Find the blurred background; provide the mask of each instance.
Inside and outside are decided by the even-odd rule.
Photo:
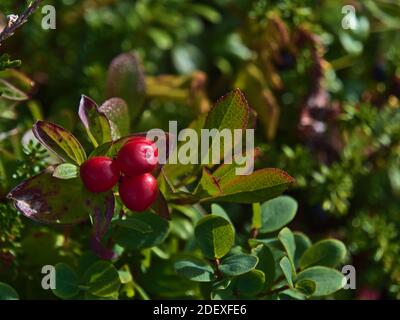
[[[257,167],[278,167],[296,178],[296,184],[288,193],[298,200],[300,207],[294,226],[305,232],[314,240],[330,236],[343,240],[349,251],[348,264],[354,265],[357,273],[357,290],[342,290],[336,297],[346,299],[391,299],[400,298],[400,41],[400,2],[393,0],[333,1],[212,0],[199,1],[181,0],[49,0],[43,2],[56,8],[56,30],[43,30],[41,26],[43,15],[39,10],[10,38],[2,43],[1,52],[23,62],[17,71],[2,70],[0,79],[5,79],[16,88],[19,95],[0,97],[0,280],[13,278],[43,260],[37,253],[38,246],[51,243],[48,253],[60,246],[58,235],[47,230],[41,242],[33,241],[39,229],[18,215],[5,199],[7,192],[20,181],[43,169],[42,154],[34,145],[19,143],[36,119],[47,118],[83,137],[83,129],[77,126],[77,109],[81,93],[100,103],[107,98],[106,88],[108,64],[120,53],[130,52],[135,54],[145,75],[142,80],[146,90],[143,106],[133,111],[132,128],[135,132],[153,128],[168,129],[168,120],[177,120],[180,128],[186,127],[197,115],[207,111],[216,99],[235,87],[241,88],[257,115],[256,145],[262,150]],[[27,6],[25,1],[2,0],[0,6],[0,26],[5,23],[5,15],[20,12]],[[240,221],[242,212],[248,207],[233,206],[230,211],[233,221]],[[26,297],[41,295],[24,282]],[[56,259],[67,259],[70,253],[55,250]],[[344,5],[351,5],[355,12],[347,10]]]

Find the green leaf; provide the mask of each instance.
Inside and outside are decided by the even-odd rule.
[[[332,294],[342,288],[345,282],[345,278],[342,273],[334,269],[329,268],[320,266],[316,266],[307,269],[299,273],[295,279],[296,284],[301,281],[308,280],[315,282],[316,287],[313,296],[324,296]]]
[[[117,269],[110,263],[105,261],[98,261],[89,267],[85,273],[82,280],[88,288],[87,292],[92,295],[99,297],[108,297],[113,295],[118,292],[120,287],[121,283]]]
[[[169,228],[169,223],[164,219],[150,212],[145,212],[143,213],[135,213],[134,217],[129,217],[125,220],[123,220],[128,222],[118,222],[119,225],[115,227],[114,239],[116,243],[128,249],[141,249],[148,248],[159,245],[164,241],[168,234]]]
[[[305,251],[300,260],[300,268],[303,269],[307,268],[311,266],[318,265],[329,267],[335,267],[344,261],[346,254],[346,249],[345,245],[341,242],[335,239],[327,239],[318,242],[313,245]]]
[[[62,299],[67,299],[71,298],[75,296],[79,293],[79,281],[78,276],[74,270],[68,265],[64,263],[59,263],[55,265],[56,279],[56,288],[51,291],[58,297]]]
[[[310,296],[314,294],[316,290],[316,285],[315,281],[306,279],[305,280],[301,280],[297,282],[295,288],[305,295],[308,296]]]
[[[79,176],[79,167],[73,164],[68,163],[64,163],[59,165],[55,168],[53,173],[53,177],[60,179],[67,179],[65,180],[76,178]]]
[[[97,104],[93,100],[86,96],[82,95],[80,102],[78,114],[86,130],[91,141],[95,147],[102,144],[112,140],[111,133],[111,128],[110,123],[105,113],[101,112],[98,108]]]
[[[233,286],[234,290],[240,294],[250,295],[254,295],[263,290],[265,281],[265,274],[261,271],[256,269],[250,271],[235,278]]]
[[[235,276],[240,275],[246,273],[255,268],[258,262],[258,258],[254,255],[242,254],[235,254],[227,257],[223,259],[218,269],[223,273],[229,276]]]
[[[107,199],[113,199],[113,195],[111,191],[97,194],[88,192],[79,178],[75,178],[66,180],[60,179],[54,177],[54,167],[49,167],[44,171],[33,177],[24,181],[12,190],[6,197],[13,200],[17,209],[27,217],[36,221],[43,223],[68,225],[79,223],[87,220],[94,210],[101,210],[107,207]],[[114,208],[109,209],[114,211]]]
[[[249,175],[240,175],[224,179],[224,177],[218,182],[220,191],[213,194],[207,198],[203,198],[202,201],[219,201],[239,203],[251,203],[264,201],[278,196],[288,188],[291,183],[293,183],[294,179],[284,172],[278,169],[272,168],[267,168],[258,170]]]
[[[311,247],[312,243],[308,237],[304,234],[300,232],[294,232],[295,242],[296,245],[295,258],[294,257],[296,267],[299,266],[299,262],[302,256],[306,250],[310,247]]]
[[[116,225],[136,231],[144,234],[153,232],[153,228],[152,228],[151,224],[148,223],[139,218],[139,219],[134,216],[128,218],[124,220],[118,220],[116,221]]]
[[[217,204],[211,204],[211,214],[213,214],[221,217],[227,220],[231,223],[232,223],[229,216],[228,215],[224,209],[224,208]]]
[[[141,112],[146,92],[145,77],[143,68],[137,56],[129,53],[123,53],[114,58],[109,66],[107,80],[107,97],[109,98],[118,97],[123,99],[128,104],[129,112],[129,119],[135,119]]]
[[[292,198],[288,196],[281,196],[270,200],[263,203],[261,207],[262,215],[262,225],[260,229],[260,233],[266,233],[276,231],[280,229],[292,221],[296,214],[298,206],[296,201]]]
[[[202,260],[195,258],[190,258],[188,259],[182,260],[175,262],[174,266],[177,273],[193,281],[202,282],[209,282],[214,280],[214,271],[211,265]]]
[[[0,300],[19,300],[19,296],[15,289],[8,285],[8,284],[1,282],[0,283]]]
[[[280,261],[280,264],[279,262],[282,271],[290,287],[293,288],[293,281],[292,277],[293,277],[291,264],[289,260],[285,255]]]
[[[0,79],[0,97],[10,100],[15,101],[21,101],[28,100],[29,96],[19,89],[13,85],[6,81],[2,79]]]
[[[292,267],[292,271],[295,276],[296,272],[296,269],[294,263],[294,257],[296,248],[294,236],[290,229],[286,227],[280,231],[278,235],[278,238],[285,250],[287,254],[289,260]]]
[[[219,216],[213,215],[209,215],[199,220],[195,228],[195,235],[198,245],[201,249],[204,255],[209,258],[221,258],[227,254],[231,248],[233,244],[234,240],[234,231],[233,227],[230,222],[223,218]]]
[[[40,143],[48,149],[53,152],[66,162],[72,162],[80,166],[86,159],[86,154],[83,148],[79,142],[70,132],[63,128],[55,124],[45,121],[37,121],[33,127],[33,133]]]
[[[116,140],[122,137],[130,134],[130,117],[129,113],[128,106],[125,101],[119,98],[111,98],[106,101],[99,107],[99,111],[104,113],[107,117],[110,123],[111,129],[111,135],[113,140]]]
[[[208,114],[204,128],[205,129],[210,129],[215,128],[219,130],[226,129],[241,129],[245,130],[247,127],[249,117],[250,109],[246,100],[246,99],[240,89],[236,89],[225,95],[218,100],[215,105]]]
[[[271,249],[268,246],[262,245],[254,249],[252,252],[254,254],[258,257],[259,261],[256,267],[256,269],[261,270],[266,275],[265,280],[265,287],[267,288],[271,287],[276,277],[276,265],[275,261],[274,256]]]

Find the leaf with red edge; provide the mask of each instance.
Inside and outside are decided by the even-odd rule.
[[[113,140],[116,140],[120,138],[129,134],[130,132],[130,118],[127,104],[123,99],[117,98],[111,98],[106,101],[99,107],[99,111],[105,114],[109,121],[111,128],[111,135]]]
[[[267,168],[258,170],[249,175],[231,176],[222,177],[218,182],[219,187],[221,191],[217,194],[215,193],[210,197],[203,198],[202,201],[224,201],[240,203],[250,203],[266,201],[280,195],[294,182],[294,178],[289,175],[285,172],[281,170],[273,168]]]
[[[97,194],[88,192],[79,178],[67,179],[59,179],[53,176],[54,171],[54,167],[50,167],[37,175],[21,183],[10,192],[7,197],[14,201],[16,207],[22,214],[31,219],[42,223],[66,225],[75,224],[86,221],[89,217],[100,204],[103,206],[101,210],[111,207],[106,205],[106,200],[113,196],[112,192],[102,193]]]
[[[86,96],[82,95],[80,102],[78,114],[86,130],[91,141],[95,147],[104,143],[112,140],[111,131],[111,126],[106,114],[100,111],[97,105],[93,100]]]
[[[53,152],[63,160],[67,162],[71,162],[80,165],[86,160],[86,154],[83,148],[77,139],[67,130],[57,125],[50,122],[44,121],[37,121],[34,125],[32,130],[34,135],[39,141],[40,143],[52,152]]]

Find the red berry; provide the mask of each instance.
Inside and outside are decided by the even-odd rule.
[[[82,164],[80,168],[80,175],[83,182],[87,189],[91,192],[98,193],[107,191],[113,188],[117,183],[119,179],[119,170],[117,165],[115,161],[108,157],[101,156],[97,156],[89,159]]]
[[[158,150],[153,141],[148,140],[143,137],[136,137],[131,139],[122,147],[118,153],[117,159],[120,169],[125,175],[132,176],[142,175],[142,174],[151,172],[156,168],[158,160]]]
[[[149,173],[138,176],[131,176],[133,177],[124,176],[119,186],[119,194],[122,201],[126,207],[133,211],[139,212],[144,211],[150,207],[157,197],[158,191],[157,180]]]

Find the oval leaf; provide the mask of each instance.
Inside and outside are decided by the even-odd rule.
[[[298,274],[295,280],[296,284],[301,281],[308,280],[313,281],[316,286],[313,296],[324,296],[332,294],[342,288],[344,284],[345,278],[342,273],[334,269],[329,268],[320,266],[316,266],[310,268],[303,271]]]
[[[36,221],[44,223],[57,224],[75,224],[85,221],[89,218],[89,214],[93,213],[94,206],[98,207],[98,203],[102,203],[102,207],[106,207],[106,199],[112,196],[112,192],[107,192],[98,194],[90,193],[86,190],[79,178],[64,180],[53,177],[54,167],[49,167],[44,171],[37,175],[24,181],[12,190],[7,197],[13,200],[17,209],[27,217]]]
[[[287,254],[290,263],[292,267],[292,270],[293,274],[296,274],[296,269],[294,263],[294,257],[296,248],[295,239],[293,234],[290,229],[285,227],[285,228],[280,231],[278,235],[278,238],[285,250]]]
[[[120,287],[121,283],[118,271],[111,263],[103,261],[98,261],[88,268],[83,277],[83,281],[88,288],[87,293],[94,296],[99,297],[113,297],[118,291]]]
[[[280,261],[280,266],[283,273],[290,287],[293,288],[293,282],[292,277],[293,277],[291,264],[289,260],[285,255]]]
[[[14,288],[13,288],[7,284],[2,282],[0,282],[0,300],[19,300],[19,297],[17,292],[16,292]]]
[[[296,200],[288,196],[281,196],[270,200],[263,203],[261,207],[262,221],[262,225],[260,229],[260,233],[265,233],[277,231],[292,221],[296,214],[298,206]]]
[[[109,121],[111,128],[111,134],[113,141],[127,135],[130,133],[130,119],[129,115],[128,106],[125,101],[119,98],[111,98],[106,101],[99,107],[99,111],[105,114]]]
[[[56,288],[51,291],[58,297],[62,299],[68,299],[73,297],[79,293],[79,281],[78,276],[75,272],[71,267],[64,263],[59,263],[55,265],[56,277]]]
[[[248,122],[250,110],[246,99],[240,89],[236,89],[223,96],[216,102],[214,107],[209,112],[206,120],[204,128],[209,129],[215,128],[221,130],[226,128],[229,129],[246,129]]]
[[[304,269],[311,266],[318,265],[329,267],[335,267],[344,261],[346,254],[346,247],[342,242],[335,239],[328,239],[317,242],[305,251],[300,260],[300,268]]]
[[[228,257],[224,259],[219,267],[220,271],[229,276],[235,276],[240,275],[246,273],[255,268],[258,262],[258,258],[256,256],[245,254],[236,254]]]
[[[209,282],[214,280],[214,272],[213,268],[209,264],[202,260],[194,258],[186,259],[175,262],[174,266],[177,273],[193,281],[202,282]]]
[[[77,178],[79,175],[79,167],[76,166],[76,165],[68,163],[64,163],[59,165],[55,168],[55,169],[53,173],[53,177],[60,179],[70,179]]]
[[[90,139],[95,147],[102,144],[112,140],[111,131],[111,127],[108,119],[105,113],[101,112],[98,108],[97,104],[93,100],[86,96],[82,95],[80,102],[78,114],[88,134]]]
[[[227,254],[231,248],[234,242],[234,231],[233,227],[230,222],[223,218],[219,216],[213,215],[209,215],[199,220],[195,228],[195,235],[198,245],[201,249],[206,257],[211,258],[221,258]]]
[[[130,119],[134,118],[141,112],[146,90],[144,70],[137,56],[129,53],[123,53],[114,58],[109,66],[107,80],[107,98],[118,97],[123,99],[127,102],[129,109]]]
[[[262,290],[263,290],[265,281],[265,276],[264,272],[255,269],[250,271],[235,278],[234,285],[233,283],[234,290],[240,294],[251,295],[256,294]]]
[[[316,289],[316,285],[315,281],[314,281],[306,279],[304,280],[298,281],[295,288],[305,295],[308,296],[310,296],[314,294]]]
[[[164,241],[168,234],[169,228],[169,223],[164,219],[152,213],[146,212],[142,213],[135,213],[134,217],[129,217],[120,225],[115,228],[114,240],[120,245],[129,249],[139,249],[148,248],[159,245]]]
[[[278,196],[286,190],[295,180],[285,172],[281,170],[273,168],[267,168],[258,170],[249,175],[242,175],[226,178],[222,178],[219,182],[219,194],[215,194],[209,198],[202,199],[202,201],[206,201],[210,200],[217,201],[224,201],[238,203],[252,203],[265,201]]]
[[[66,162],[72,162],[80,166],[86,159],[86,154],[83,148],[77,139],[70,132],[63,128],[57,125],[50,122],[44,121],[38,121],[33,127],[33,133],[40,143],[48,149],[53,152]]]

